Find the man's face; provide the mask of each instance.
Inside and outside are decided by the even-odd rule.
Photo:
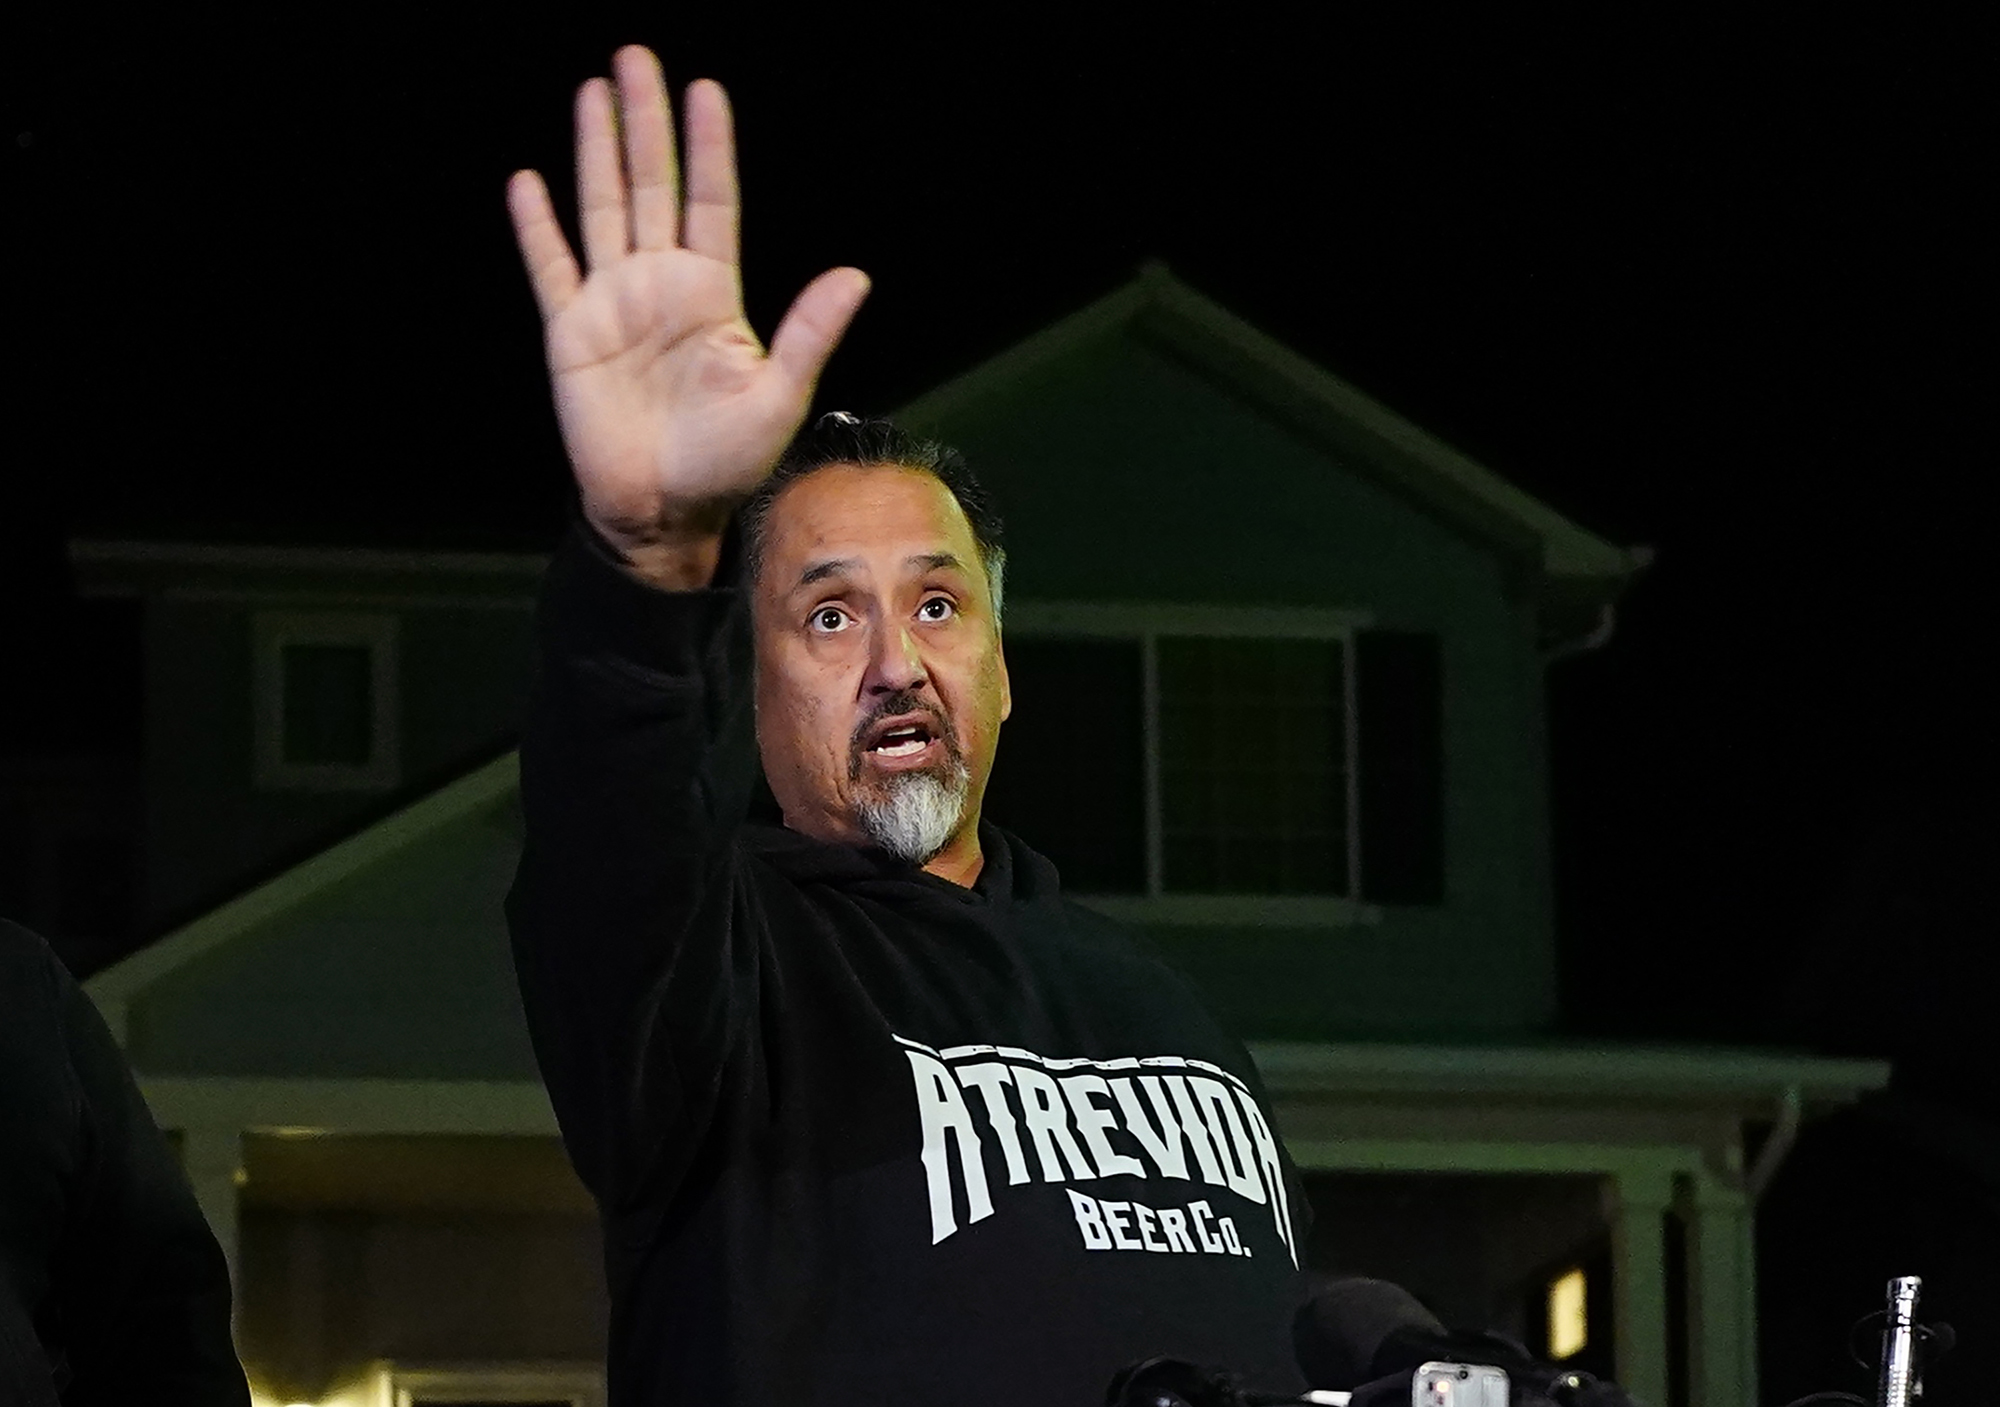
[[[754,603],[757,732],[766,775],[789,828],[829,841],[880,845],[916,863],[975,843],[976,822],[1010,693],[991,592],[970,525],[949,490],[930,473],[897,466],[832,465],[787,485],[769,508]]]

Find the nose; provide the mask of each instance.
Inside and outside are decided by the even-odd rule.
[[[919,690],[927,681],[927,672],[913,635],[907,627],[894,624],[878,632],[871,655],[867,688],[872,693],[893,693]]]

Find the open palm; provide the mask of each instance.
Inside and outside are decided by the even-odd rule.
[[[595,78],[579,89],[576,110],[577,181],[585,270],[581,268],[553,213],[546,186],[536,172],[519,172],[509,184],[509,211],[542,315],[559,422],[588,520],[628,553],[718,533],[729,512],[768,472],[802,421],[816,381],[868,289],[858,269],[835,269],[818,277],[795,299],[766,351],[744,317],[739,270],[739,202],[729,107],[720,86],[700,81],[687,90],[687,186],[684,210],[671,116],[658,62],[649,51],[633,45],[616,54],[617,114],[610,84]]]

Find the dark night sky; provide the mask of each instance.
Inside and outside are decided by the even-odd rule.
[[[1333,17],[1308,30],[1259,6],[1153,31],[941,10],[914,24],[840,8],[808,21],[745,5],[675,19],[664,7],[605,4],[527,18],[370,20],[353,8],[224,21],[150,9],[6,21],[8,337],[4,588],[13,751],[118,746],[117,710],[89,705],[125,668],[114,629],[65,605],[60,543],[72,532],[544,547],[560,521],[564,485],[531,306],[501,210],[506,172],[530,163],[566,180],[569,89],[627,38],[655,44],[676,80],[711,73],[736,94],[746,185],[746,283],[761,330],[809,275],[840,261],[869,269],[877,291],[822,389],[825,404],[887,409],[1111,289],[1148,257],[1611,539],[1659,549],[1607,652],[1559,665],[1554,684],[1559,883],[1573,1027],[1855,1046],[1820,1018],[1876,988],[1831,978],[1788,998],[1793,971],[1862,972],[1873,913],[1917,905],[1898,946],[1949,992],[1991,927],[1971,897],[1992,845],[1939,822],[1989,795],[1991,699],[1971,663],[1983,626],[1984,519],[1973,511],[1976,307],[1972,35],[1878,12],[1867,29],[1825,8],[1785,21],[1592,18]]]

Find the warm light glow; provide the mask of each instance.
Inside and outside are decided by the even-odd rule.
[[[259,1382],[253,1372],[251,1376],[250,1407],[387,1407],[392,1399],[386,1375],[379,1367],[371,1367],[364,1375],[325,1395],[308,1400],[293,1396],[297,1388],[275,1388]]]
[[[1547,1295],[1547,1334],[1550,1358],[1558,1361],[1572,1357],[1583,1349],[1588,1341],[1585,1273],[1580,1267],[1565,1273],[1549,1284]]]

